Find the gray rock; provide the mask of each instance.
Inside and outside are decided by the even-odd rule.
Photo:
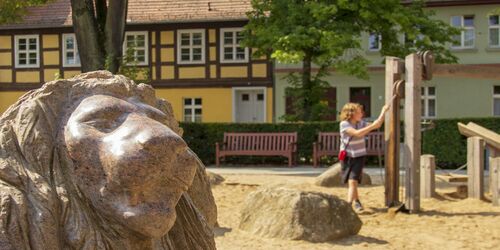
[[[316,185],[326,187],[344,186],[347,184],[342,183],[341,163],[336,163],[333,165],[319,176],[315,178],[315,183]],[[371,185],[372,183],[371,179],[369,175],[365,173],[363,173],[361,183],[361,185]]]
[[[313,242],[323,242],[337,239],[357,234],[361,230],[362,223],[358,216],[348,203],[334,196],[327,194],[315,192],[307,192],[284,187],[264,187],[249,194],[245,201],[241,214],[241,219],[239,228],[252,234],[266,237],[287,239],[294,240],[305,240]]]

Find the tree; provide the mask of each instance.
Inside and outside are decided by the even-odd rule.
[[[424,10],[424,1],[414,1],[413,5],[403,6],[399,0],[252,0],[253,10],[248,13],[249,22],[245,27],[243,45],[257,49],[253,56],[265,55],[276,61],[287,63],[302,63],[300,78],[291,73],[286,79],[292,84],[291,93],[295,98],[294,106],[296,114],[292,116],[285,116],[285,120],[320,120],[325,113],[326,105],[320,101],[328,84],[322,79],[332,67],[341,72],[364,79],[368,79],[367,68],[368,63],[361,50],[362,35],[368,33],[379,34],[382,38],[381,54],[401,57],[419,50],[432,50],[438,63],[452,63],[458,60],[446,49],[446,44],[452,42],[453,35],[458,34],[458,30],[441,21],[430,19],[434,13]],[[312,74],[313,64],[319,67],[317,75]],[[406,34],[406,42],[400,40],[399,34]]]
[[[75,32],[79,50],[82,70],[84,72],[106,68],[113,73],[118,72],[120,64],[120,59],[123,53],[122,47],[124,36],[126,21],[128,2],[127,0],[71,0],[73,27]]]

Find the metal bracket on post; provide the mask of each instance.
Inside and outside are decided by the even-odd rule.
[[[435,60],[433,53],[430,51],[421,51],[417,53],[421,58],[422,64],[422,80],[427,81],[428,81],[432,80],[433,76],[433,72],[434,68]]]

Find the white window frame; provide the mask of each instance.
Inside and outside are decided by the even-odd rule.
[[[74,33],[66,33],[62,35],[62,40],[63,60],[63,67],[80,67],[81,65],[76,37]],[[72,64],[68,64],[67,61],[67,52],[68,52],[71,51],[75,54],[75,61],[78,56],[78,63]],[[66,40],[69,36],[70,37],[74,39],[74,47],[73,49],[68,51],[68,50],[66,47]]]
[[[236,32],[240,32],[243,31],[243,28],[224,28],[220,29],[220,62],[223,63],[245,63],[249,61],[249,51],[248,47],[245,47],[245,58],[243,59],[236,59],[236,49],[241,46],[235,43],[235,36]],[[233,44],[229,45],[225,45],[224,42],[224,33],[226,32],[232,32],[233,34]],[[224,50],[225,47],[232,47],[233,49],[233,59],[227,60],[229,59],[225,59]]]
[[[372,32],[368,34],[368,50],[371,51],[380,51],[382,47],[382,37],[381,35],[374,32]],[[371,42],[370,40],[372,36],[378,36],[378,48],[374,49],[369,46],[371,46]]]
[[[149,50],[148,52],[149,45],[149,41],[148,32],[146,31],[127,31],[124,36],[123,47],[123,56],[126,56],[127,50],[127,43],[126,36],[129,35],[137,36],[138,35],[144,35],[145,38],[144,41],[145,62],[138,62],[134,65],[142,66],[146,66],[149,65]],[[136,48],[138,47],[134,47],[134,58],[136,58]],[[128,63],[131,64],[133,63]]]
[[[236,107],[238,95],[237,97],[237,91],[242,90],[262,90],[264,97],[263,113],[264,121],[262,122],[267,122],[267,91],[266,87],[233,87],[232,90],[232,122],[236,122]]]
[[[500,92],[499,94],[495,94],[495,86],[496,86],[500,87],[500,85],[493,85],[493,101],[492,106],[493,104],[492,111],[492,116],[496,117],[500,117],[499,115],[495,115],[495,99],[499,99],[500,101]]]
[[[15,35],[15,67],[18,68],[39,68],[40,66],[40,36],[38,35]],[[19,40],[21,39],[25,39],[28,41],[26,50],[22,50],[24,51],[22,52],[27,54],[32,52],[36,52],[36,64],[28,64],[29,62],[28,54],[26,58],[26,60],[27,64],[19,64]],[[37,39],[36,40],[36,46],[37,46],[36,50],[30,50],[29,47],[29,39],[33,38]]]
[[[490,48],[500,48],[500,15],[489,15],[488,18],[488,44]],[[490,44],[490,39],[491,33],[490,35],[491,29],[498,29],[499,31],[499,44],[495,45]],[[495,25],[491,25],[490,22],[490,17],[493,16],[497,16],[497,17],[499,20],[499,24]]]
[[[203,122],[203,98],[199,97],[183,97],[182,100],[182,108],[183,106],[182,113],[182,120],[185,122]],[[190,109],[191,111],[191,121],[186,121],[185,116],[186,116],[185,111],[186,109]],[[196,116],[195,111],[196,109],[200,109],[202,112],[202,114],[200,116],[200,121],[196,121]],[[202,103],[201,105],[196,105],[195,103],[195,99],[200,99]],[[191,105],[186,105],[185,102],[186,99],[191,99]]]
[[[458,46],[454,45],[452,41],[451,48],[456,49],[468,49],[475,48],[476,35],[475,30],[475,22],[476,17],[473,15],[454,15],[450,17],[450,24],[453,28],[454,27],[452,21],[453,21],[453,17],[457,17],[457,16],[461,17],[461,26],[456,28],[460,28],[463,29],[460,34],[460,45]],[[465,46],[465,36],[466,30],[472,30],[473,32],[473,40],[472,45],[468,46]],[[472,16],[474,21],[474,26],[470,27],[465,27],[464,24],[464,18],[465,16],[470,17],[468,16]]]
[[[206,42],[205,40],[206,34],[205,29],[184,29],[182,30],[178,30],[177,33],[177,64],[204,64],[206,56],[205,55],[206,50],[205,49]],[[193,54],[192,52],[193,48],[196,48],[200,46],[193,46],[192,43],[192,34],[194,33],[201,33],[201,39],[202,41],[200,47],[201,45],[201,60],[195,61],[192,60]],[[184,46],[181,45],[181,35],[185,33],[189,33],[190,35],[190,45]],[[181,60],[182,56],[181,51],[184,48],[189,48],[190,50],[190,60],[188,61],[183,61]]]
[[[423,89],[421,99],[423,100],[424,104],[424,112],[422,115],[423,118],[428,119],[433,119],[437,118],[437,97],[436,99],[437,90],[435,86],[422,86]],[[434,100],[434,116],[429,116],[429,100]],[[434,95],[429,95],[429,88],[434,88]]]

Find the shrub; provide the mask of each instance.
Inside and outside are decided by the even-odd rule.
[[[243,123],[182,123],[180,124],[184,131],[184,139],[193,151],[197,153],[201,160],[207,165],[215,163],[215,143],[223,141],[224,132],[298,132],[298,159],[300,164],[310,164],[312,161],[312,144],[316,141],[318,132],[339,131],[339,122],[307,122],[305,123],[263,123],[259,124]],[[437,119],[432,121],[435,123],[435,128],[423,132],[422,141],[422,154],[432,154],[436,156],[437,164],[441,167],[454,167],[462,165],[466,162],[466,138],[460,135],[457,126],[457,122],[467,123],[471,121],[494,131],[500,134],[500,118],[462,118],[458,119]],[[287,160],[283,157],[268,157],[237,156],[233,157],[226,157],[226,163],[251,164],[282,164]],[[321,161],[327,164],[334,162],[334,158],[326,158]],[[376,157],[369,160],[376,164]]]

